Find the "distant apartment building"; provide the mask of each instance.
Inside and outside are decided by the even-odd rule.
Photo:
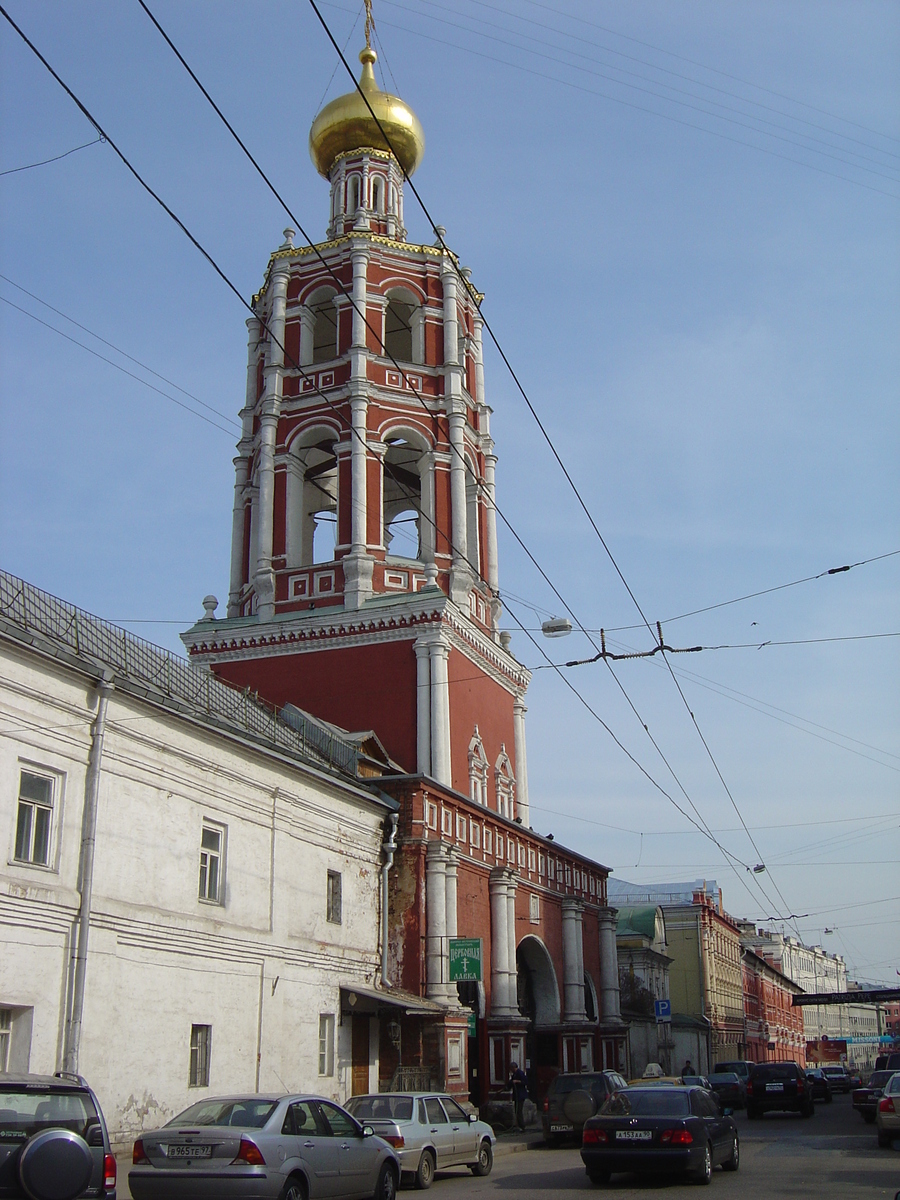
[[[801,993],[803,989],[762,956],[745,946],[742,953],[745,1031],[745,1057],[755,1062],[776,1061],[794,1061],[806,1065],[806,1043],[802,1008],[792,1006],[792,996]]]

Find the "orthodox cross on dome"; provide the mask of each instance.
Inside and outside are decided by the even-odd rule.
[[[372,12],[372,0],[364,0],[366,16],[365,19],[365,36],[367,49],[372,49],[371,35],[374,31],[374,18]]]

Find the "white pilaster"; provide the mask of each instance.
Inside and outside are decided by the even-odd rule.
[[[599,930],[600,974],[600,1016],[602,1021],[621,1022],[621,1017],[616,938],[617,918],[617,909],[607,907],[601,909],[598,916]]]
[[[416,701],[417,723],[417,772],[422,775],[431,775],[431,689],[430,646],[419,638],[414,644],[416,659],[417,693]]]
[[[508,880],[506,869],[499,867],[491,871],[489,878],[489,889],[491,908],[491,997],[490,1016],[513,1016],[515,1009],[510,1005],[509,982],[509,937],[507,907]]]
[[[351,550],[343,561],[345,581],[344,598],[346,608],[358,609],[372,593],[373,560],[367,555],[367,424],[368,392],[366,334],[365,321],[368,255],[364,247],[354,245],[352,256],[353,277],[352,292],[353,296],[350,395],[351,423]]]
[[[450,646],[438,638],[429,641],[431,688],[431,756],[432,778],[448,787],[452,786],[448,663]]]
[[[258,538],[256,567],[253,582],[257,598],[257,611],[261,621],[272,620],[275,612],[275,578],[272,566],[274,519],[274,457],[283,383],[286,295],[289,277],[289,265],[280,259],[273,268],[270,278],[271,308],[268,324],[269,339],[265,372],[265,388],[258,435],[258,469],[257,482],[259,489],[257,530]]]
[[[530,827],[530,812],[529,807],[525,727],[525,715],[527,709],[520,697],[514,701],[513,709],[514,721],[516,792],[516,804],[517,814],[525,827]]]
[[[514,871],[506,870],[506,907],[508,958],[508,976],[507,989],[511,1011],[518,1015],[517,959],[516,954],[517,945],[516,906],[517,878]]]
[[[565,897],[562,902],[562,907],[564,982],[564,1021],[582,1021],[586,1019],[584,996],[583,929],[583,916],[584,902],[577,897]]]
[[[248,333],[248,355],[244,405],[241,413],[242,423],[242,435],[238,446],[239,456],[233,460],[235,468],[235,493],[234,497],[230,581],[227,615],[231,617],[239,615],[241,594],[243,586],[245,509],[247,502],[246,490],[249,477],[249,458],[253,440],[253,416],[255,411],[257,395],[257,371],[260,325],[258,318],[250,317],[246,322]],[[255,559],[248,564],[251,578],[255,569]]]
[[[458,864],[459,852],[453,847],[447,847],[446,879],[446,935],[448,939],[457,937],[458,931]]]
[[[426,987],[428,998],[444,1002],[448,992],[448,968],[446,960],[446,936],[446,896],[447,892],[446,873],[447,858],[446,849],[440,841],[430,841],[427,846],[426,857]]]

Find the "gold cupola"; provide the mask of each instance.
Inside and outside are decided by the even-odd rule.
[[[343,154],[365,148],[393,151],[407,175],[412,175],[423,157],[425,141],[422,126],[412,109],[400,98],[379,89],[372,67],[377,58],[375,51],[368,45],[359,55],[362,67],[359,85],[376,117],[377,122],[357,89],[328,103],[315,118],[310,131],[309,144],[311,158],[320,174],[328,178],[335,161]]]

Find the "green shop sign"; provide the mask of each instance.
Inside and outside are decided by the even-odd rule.
[[[482,971],[483,951],[481,938],[449,938],[449,982],[481,981],[483,977]]]

